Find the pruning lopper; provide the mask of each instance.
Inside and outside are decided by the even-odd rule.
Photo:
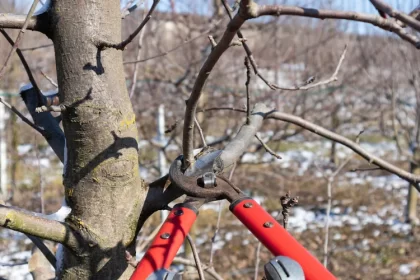
[[[197,217],[199,208],[206,202],[225,199],[230,202],[230,210],[275,257],[265,265],[265,272],[268,280],[276,280],[280,279],[299,280],[303,279],[312,280],[332,280],[336,278],[268,213],[253,199],[246,196],[238,189],[222,177],[216,175],[221,163],[220,156],[222,151],[218,150],[208,152],[197,159],[194,165],[183,172],[182,167],[183,159],[180,155],[171,165],[169,175],[172,184],[188,195],[183,203],[175,205],[132,275],[131,280],[162,280],[181,279],[179,274],[169,271],[170,266],[179,249],[183,243]]]

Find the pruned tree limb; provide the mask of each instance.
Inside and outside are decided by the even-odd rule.
[[[195,82],[190,96],[187,102],[187,107],[185,111],[184,123],[183,138],[184,169],[191,165],[194,161],[193,149],[194,121],[199,98],[201,97],[201,92],[213,68],[223,54],[228,48],[237,31],[245,21],[245,18],[240,11],[229,23],[222,37],[216,47],[212,51],[204,63],[204,64],[200,70]],[[246,0],[241,3],[247,2]]]
[[[70,227],[63,223],[39,217],[22,210],[17,209],[2,205],[0,205],[0,226],[44,239],[50,240],[56,242],[61,243],[71,248],[78,248],[78,243],[76,237]]]
[[[6,13],[0,13],[0,28],[20,29],[24,26],[27,16],[25,15],[18,15]],[[28,20],[27,29],[30,30],[39,31],[39,24],[38,22],[39,18],[37,17],[32,17]]]
[[[261,103],[257,103],[251,113],[249,120],[249,124],[244,124],[239,131],[235,137],[229,143],[224,149],[220,156],[220,158],[223,163],[223,167],[218,167],[219,171],[225,170],[227,168],[233,165],[246,150],[258,131],[261,127],[265,116],[270,110],[268,107]]]

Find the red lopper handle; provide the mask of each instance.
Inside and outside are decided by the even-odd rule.
[[[254,200],[250,198],[246,198],[232,203],[230,209],[237,218],[258,238],[260,242],[276,256],[284,256],[289,257],[298,262],[302,268],[304,272],[306,280],[335,280],[336,278],[313,256],[295,239],[269,214]]]
[[[137,266],[135,271],[129,280],[144,280],[153,273],[161,269],[168,269],[196,219],[197,215],[197,212],[181,204],[175,206],[172,210],[151,244],[144,256]]]

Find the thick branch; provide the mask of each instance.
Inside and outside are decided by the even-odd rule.
[[[240,156],[245,152],[248,147],[263,123],[264,117],[269,111],[268,107],[261,103],[257,103],[254,108],[249,119],[249,123],[242,126],[238,133],[232,140],[224,149],[220,156],[223,166],[219,167],[220,171],[227,168],[235,163]]]
[[[22,210],[11,208],[0,204],[0,226],[6,228],[45,239],[61,243],[70,247],[76,248],[78,243],[71,229],[66,225],[62,223],[35,216]]]
[[[370,1],[374,7],[378,9],[378,10],[383,12],[394,18],[399,20],[409,26],[418,31],[420,31],[420,22],[414,18],[393,8],[387,4],[382,1],[378,0],[370,0]]]
[[[154,0],[152,5],[144,20],[141,23],[132,34],[128,35],[130,36],[125,40],[117,44],[112,44],[105,42],[100,42],[96,45],[100,48],[108,47],[109,48],[114,48],[120,50],[124,50],[127,45],[136,37],[151,18],[154,11],[156,7],[160,0]]]
[[[361,156],[365,159],[370,163],[378,166],[383,169],[388,171],[398,176],[403,179],[408,181],[414,185],[419,192],[420,190],[419,184],[420,180],[420,176],[410,173],[368,152],[355,142],[345,137],[335,133],[301,118],[288,114],[276,111],[271,113],[267,114],[266,118],[280,120],[292,123],[305,129],[310,131],[323,137],[337,142],[349,148]]]
[[[252,16],[254,18],[267,15],[276,16],[286,15],[307,17],[323,19],[339,19],[355,21],[368,23],[397,34],[398,36],[416,46],[416,48],[420,48],[420,40],[414,35],[409,33],[394,21],[390,19],[385,19],[379,16],[354,12],[350,12],[318,9],[310,8],[305,8],[294,6],[272,5],[266,5],[258,6],[255,4]]]
[[[206,60],[200,71],[196,80],[190,96],[187,102],[187,107],[185,111],[183,138],[184,167],[186,168],[194,162],[193,147],[194,118],[195,116],[199,98],[200,98],[203,87],[213,68],[222,55],[229,47],[232,40],[236,34],[237,31],[245,21],[245,18],[239,12],[229,23],[226,30],[217,46],[213,50]]]
[[[25,21],[27,17],[26,15],[19,15],[3,13],[0,13],[0,28],[21,29],[24,25]],[[28,22],[27,29],[30,30],[34,30],[39,31],[39,27],[37,22],[38,18],[36,17],[31,17]]]

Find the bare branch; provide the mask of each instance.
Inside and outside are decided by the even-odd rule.
[[[144,59],[131,61],[127,61],[123,63],[124,65],[129,64],[140,63],[144,62],[157,58],[165,56],[179,49],[187,44],[204,36],[213,30],[221,21],[220,19],[218,22],[217,22],[212,26],[208,29],[202,33],[190,39],[186,40],[182,43],[175,47],[167,51],[162,52],[158,54]]]
[[[46,78],[54,87],[58,88],[58,84],[50,77],[47,75],[42,71],[39,72],[45,77],[43,78]]]
[[[2,205],[0,205],[0,226],[44,239],[50,240],[64,244],[70,247],[76,248],[78,244],[77,240],[72,231],[68,226],[60,222],[55,221],[39,217],[26,212],[26,211],[16,209]]]
[[[394,21],[390,19],[385,19],[379,16],[354,12],[349,12],[308,8],[304,8],[295,6],[275,5],[265,5],[259,6],[253,2],[253,12],[251,15],[252,18],[269,15],[274,16],[288,15],[324,19],[339,19],[362,22],[368,23],[383,29],[394,33],[403,39],[412,44],[417,48],[420,48],[420,40],[414,35],[409,33]]]
[[[13,106],[0,97],[0,103],[4,104],[9,110],[17,115],[22,121],[26,123],[37,131],[42,135],[46,134],[45,133],[45,131],[41,128],[37,126],[28,119]]]
[[[175,257],[173,261],[174,264],[181,264],[189,266],[196,266],[195,262],[184,258],[179,257]],[[215,279],[218,280],[223,280],[224,278],[219,275],[212,267],[207,266],[203,268],[205,272],[206,272]]]
[[[187,102],[187,107],[185,111],[184,123],[183,138],[184,169],[194,163],[193,146],[194,120],[196,112],[198,101],[201,96],[201,92],[213,68],[222,55],[229,47],[230,43],[234,37],[237,31],[245,21],[239,12],[229,23],[221,39],[217,45],[212,51],[201,68],[197,77],[190,96]]]
[[[237,160],[247,148],[260,128],[263,122],[264,117],[269,111],[268,107],[261,103],[257,103],[251,113],[250,120],[249,124],[243,125],[236,136],[232,140],[224,149],[220,157],[220,158],[223,163],[223,167],[218,167],[222,169],[221,170],[225,169],[234,164]]]
[[[303,83],[303,85],[297,85],[293,87],[285,87],[272,84],[271,85],[274,89],[287,90],[306,90],[323,85],[325,85],[338,80],[338,73],[340,69],[345,58],[345,57],[347,50],[347,45],[345,45],[342,55],[340,57],[339,61],[335,70],[331,77],[323,81],[318,82],[316,83],[312,83],[314,79],[309,79],[309,80]]]
[[[199,279],[201,280],[205,280],[203,270],[200,259],[199,258],[196,246],[195,246],[194,242],[189,234],[186,237],[189,244],[191,248],[195,262],[198,274],[199,274]]]
[[[130,34],[128,38],[125,40],[117,44],[108,43],[103,41],[96,42],[97,47],[100,48],[114,48],[120,50],[124,50],[127,45],[138,35],[143,28],[148,22],[150,20],[155,9],[160,0],[153,0],[153,3],[149,11],[146,16],[141,23],[132,34]]]
[[[246,68],[246,80],[245,84],[246,88],[247,108],[247,124],[249,124],[250,110],[250,101],[249,86],[251,78],[251,71],[248,57],[245,57],[244,62],[244,64]]]
[[[198,131],[203,144],[203,147],[207,147],[207,145],[203,131],[196,117],[194,117],[194,121]]]
[[[379,10],[377,11],[381,11],[409,26],[418,31],[420,31],[420,22],[411,16],[401,12],[395,9],[389,5],[380,0],[370,0],[373,6]]]
[[[14,52],[17,48],[21,39],[22,38],[25,31],[34,12],[39,1],[40,0],[34,0],[30,9],[28,13],[24,23],[18,35],[16,40],[13,45],[13,46],[6,59],[3,66],[0,70],[0,79],[1,79],[5,72],[5,70],[10,59]]]
[[[224,200],[220,200],[219,203],[218,216],[216,226],[213,237],[212,237],[211,241],[212,241],[210,250],[209,265],[209,266],[213,266],[213,259],[215,251],[215,242],[219,232],[221,219],[223,207],[224,205]],[[236,169],[236,163],[232,169],[231,170],[228,179],[229,181],[232,180],[233,175]]]
[[[21,29],[24,25],[27,18],[27,15],[19,15],[4,13],[0,13],[0,28]],[[28,20],[26,29],[30,30],[39,31],[38,26],[37,17],[32,17]]]
[[[261,241],[260,243],[259,241],[257,246],[256,253],[255,267],[254,276],[254,280],[258,280],[259,279],[258,275],[259,271],[259,266],[261,258],[260,257],[260,253],[262,245]]]
[[[408,172],[368,152],[355,142],[345,137],[335,133],[301,118],[288,114],[276,111],[267,114],[266,118],[280,120],[292,123],[305,129],[310,131],[323,137],[337,142],[349,148],[361,156],[365,159],[371,164],[377,165],[383,169],[388,171],[413,184],[418,191],[420,191],[420,187],[419,184],[420,180],[420,176]]]
[[[332,204],[332,189],[333,183],[336,177],[347,164],[349,163],[353,156],[353,154],[352,154],[344,160],[331,176],[329,176],[328,180],[327,193],[328,199],[326,215],[325,229],[324,250],[324,257],[323,264],[326,268],[327,267],[328,259],[328,252],[329,232],[329,228],[330,216]]]
[[[255,134],[255,136],[267,152],[278,159],[282,159],[281,156],[277,154],[266,144],[264,142],[258,135],[259,134]]]
[[[38,96],[38,102],[37,106],[41,106],[43,103],[42,104],[43,98],[43,96],[32,73],[27,62],[20,49],[18,48],[17,47],[16,51],[22,63],[30,81],[32,85],[36,91],[36,93]],[[10,36],[2,29],[0,29],[0,32],[13,47],[14,43]]]
[[[138,66],[138,63],[135,63],[134,68],[132,80],[132,83],[129,95],[130,98],[132,98],[136,89],[137,85]],[[141,30],[140,35],[138,41],[138,50],[136,58],[136,60],[139,60],[141,56],[142,44],[142,43],[144,36],[144,30],[145,29]]]
[[[33,51],[39,49],[52,47],[55,45],[53,44],[48,44],[46,45],[41,45],[36,47],[24,48],[20,48],[20,49],[22,52],[27,51]]]

